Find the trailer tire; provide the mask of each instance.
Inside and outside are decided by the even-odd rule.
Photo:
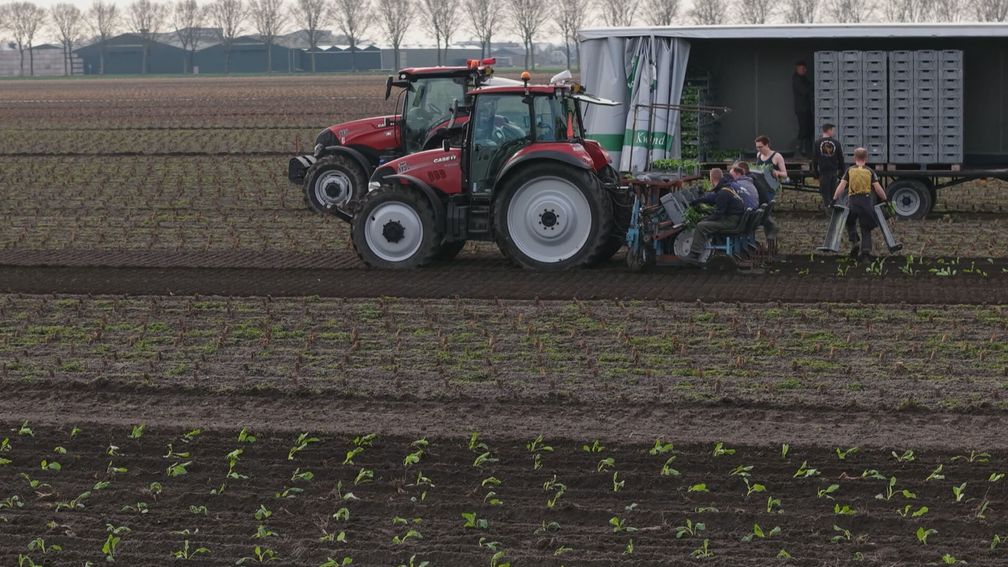
[[[359,212],[353,219],[352,232],[352,242],[361,260],[369,266],[387,269],[407,269],[428,265],[436,259],[442,248],[443,233],[437,225],[433,208],[427,197],[409,186],[382,187],[368,194]]]
[[[357,162],[348,156],[339,154],[322,157],[306,171],[304,187],[304,199],[308,208],[317,213],[325,215],[334,215],[348,221],[352,219],[356,207],[367,193],[368,175]]]
[[[498,246],[505,255],[524,268],[539,270],[560,270],[591,265],[599,260],[611,246],[614,225],[612,201],[593,173],[552,161],[530,164],[506,179],[494,204],[494,230]]]
[[[675,235],[672,244],[674,254],[681,258],[688,256],[690,251],[695,234],[695,228],[686,228]],[[701,262],[705,263],[712,257],[713,250],[704,250],[701,254],[699,258]]]
[[[933,206],[932,192],[926,184],[920,181],[907,179],[901,179],[889,184],[886,190],[887,197],[893,205],[897,217],[905,219],[922,219],[928,214]]]

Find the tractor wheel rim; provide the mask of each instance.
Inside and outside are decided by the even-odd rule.
[[[896,213],[900,216],[906,217],[914,214],[921,208],[921,200],[917,192],[909,189],[897,189],[891,199]]]
[[[401,262],[410,258],[420,249],[424,236],[424,228],[419,215],[413,207],[399,202],[388,202],[376,207],[367,218],[364,233],[368,248],[380,259],[390,262]]]
[[[685,230],[676,237],[673,243],[673,250],[676,256],[681,258],[690,255],[691,249],[695,235],[695,229],[690,228]],[[713,251],[705,249],[700,255],[700,260],[706,263]]]
[[[316,179],[315,186],[315,195],[318,202],[327,207],[332,207],[343,208],[351,198],[352,194],[352,182],[347,174],[341,171],[335,170],[331,170],[323,173]]]
[[[591,233],[593,221],[591,207],[588,200],[579,188],[567,180],[556,177],[539,177],[525,184],[516,191],[509,204],[507,214],[508,233],[518,250],[532,260],[545,263],[557,263],[576,255],[585,245]]]

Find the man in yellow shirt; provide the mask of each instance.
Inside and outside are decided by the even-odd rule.
[[[866,165],[868,154],[867,149],[859,147],[854,152],[855,164],[846,170],[833,195],[834,203],[847,191],[849,195],[848,207],[849,211],[846,223],[849,238],[853,246],[851,256],[858,256],[869,259],[872,255],[871,232],[877,225],[871,194],[873,189],[881,202],[887,202],[887,197],[880,183],[877,173]],[[857,230],[860,225],[860,248]]]

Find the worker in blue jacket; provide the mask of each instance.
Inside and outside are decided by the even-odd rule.
[[[686,263],[698,266],[702,264],[700,258],[711,236],[720,232],[732,230],[738,227],[742,215],[746,209],[745,205],[739,194],[738,185],[730,178],[726,178],[721,168],[713,168],[710,173],[710,182],[715,189],[690,203],[695,206],[702,203],[714,205],[714,212],[697,223],[694,234],[690,254],[682,260]]]

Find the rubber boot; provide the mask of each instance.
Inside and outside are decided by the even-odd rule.
[[[871,231],[866,231],[864,235],[860,244],[860,259],[865,259],[869,260],[873,258],[873,254]]]

